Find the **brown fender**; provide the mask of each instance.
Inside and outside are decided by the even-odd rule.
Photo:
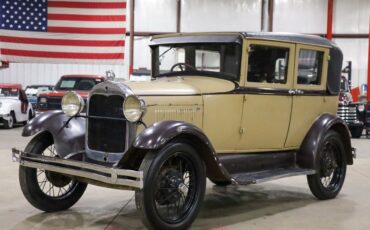
[[[352,150],[349,132],[348,128],[345,122],[340,118],[336,116],[329,114],[323,114],[316,120],[310,129],[308,133],[304,139],[299,151],[297,155],[297,163],[299,167],[310,169],[316,169],[316,157],[319,150],[320,142],[325,134],[330,130],[334,130],[340,135],[345,148],[347,164],[351,165],[353,162]]]
[[[56,150],[61,157],[64,157],[69,154],[75,152],[85,149],[85,118],[78,117],[72,118],[67,127],[65,125],[69,118],[61,111],[49,111],[41,114],[37,116],[28,123],[23,129],[22,136],[32,136],[41,132],[44,136],[46,132],[51,135],[53,139]]]
[[[206,164],[207,170],[207,175],[213,182],[231,182],[230,176],[221,164],[211,143],[202,130],[192,124],[180,121],[160,121],[145,129],[136,137],[131,148],[126,153],[118,164],[121,167],[125,167],[129,164],[133,167],[138,167],[138,165],[148,151],[156,151],[173,141],[177,141],[186,142],[194,148],[202,158]],[[136,165],[132,165],[132,162],[137,162]],[[139,154],[142,156],[138,158]]]

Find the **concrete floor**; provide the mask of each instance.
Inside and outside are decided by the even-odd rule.
[[[207,185],[207,193],[200,214],[192,226],[192,229],[294,229],[370,229],[370,140],[360,139],[351,141],[358,151],[355,165],[349,167],[347,177],[342,191],[336,199],[328,201],[318,201],[311,194],[306,182],[306,178],[302,176],[282,179],[262,184],[245,187],[228,187],[224,189],[213,186],[210,181]],[[18,165],[11,162],[10,148],[15,147],[23,149],[29,139],[19,136],[23,128],[19,127],[11,130],[0,129],[0,229],[25,229],[29,230],[38,229],[110,229],[115,230],[144,229],[135,209],[134,192],[114,190],[93,186],[89,186],[81,200],[69,210],[57,213],[44,213],[32,207],[26,200],[21,192],[18,181]]]

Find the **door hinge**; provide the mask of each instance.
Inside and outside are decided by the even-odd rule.
[[[241,127],[239,131],[240,134],[244,134],[245,132],[245,128]]]

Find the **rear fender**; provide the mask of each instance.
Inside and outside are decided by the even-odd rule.
[[[342,119],[336,116],[329,114],[323,114],[316,120],[310,129],[303,142],[297,155],[297,163],[299,167],[310,169],[316,169],[316,158],[321,142],[324,136],[329,130],[333,130],[337,132],[340,136],[344,145],[345,149],[347,164],[352,165],[353,163],[352,149],[348,127]]]
[[[145,129],[137,136],[129,150],[125,154],[120,162],[118,163],[119,167],[127,167],[138,168],[146,153],[150,151],[157,152],[166,145],[172,142],[185,142],[193,147],[204,161],[207,169],[207,175],[213,182],[231,182],[231,179],[228,173],[221,164],[211,143],[201,129],[189,123],[180,121],[160,121]]]
[[[80,117],[72,118],[66,127],[65,125],[69,118],[61,111],[47,111],[37,116],[30,121],[23,129],[22,136],[32,136],[39,133],[50,133],[53,139],[56,150],[61,157],[64,157],[73,152],[81,151],[81,150],[85,149],[85,118]]]

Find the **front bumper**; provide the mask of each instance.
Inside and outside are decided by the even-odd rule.
[[[102,183],[108,186],[123,186],[134,189],[143,189],[143,171],[138,171],[121,169],[113,167],[109,167],[91,163],[68,159],[63,159],[52,157],[43,156],[38,154],[28,153],[12,148],[12,158],[14,162],[19,162],[21,166],[40,169],[55,172],[74,177],[86,179]]]
[[[8,121],[10,118],[10,114],[0,114],[0,124],[6,122],[4,121]]]

